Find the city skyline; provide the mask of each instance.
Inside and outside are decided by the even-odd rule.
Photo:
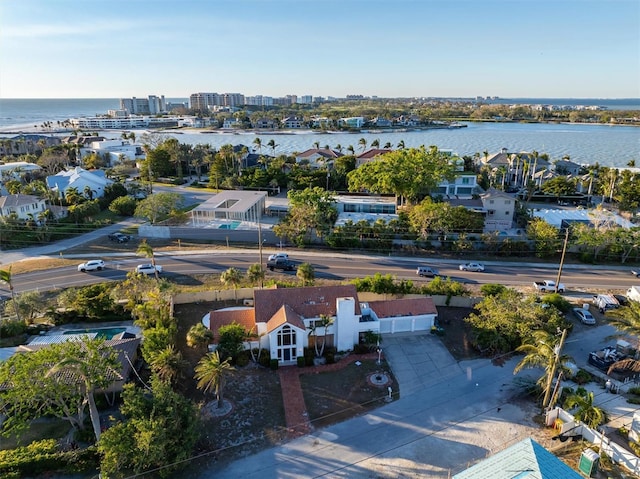
[[[0,98],[97,98],[146,97],[151,94],[180,99],[199,92],[237,92],[246,95],[285,96],[289,94],[342,97],[351,94],[382,97],[461,97],[492,96],[522,98],[640,98],[640,3],[635,0],[484,0],[400,0],[396,1],[326,0],[234,0],[197,1],[141,0],[126,1],[26,0],[0,3]]]

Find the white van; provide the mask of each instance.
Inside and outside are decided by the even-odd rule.
[[[417,269],[416,274],[421,277],[434,277],[439,276],[439,273],[437,269],[427,266],[419,266]]]
[[[599,294],[593,297],[593,303],[598,309],[601,313],[605,313],[607,311],[618,308],[620,304],[614,296],[610,294]]]

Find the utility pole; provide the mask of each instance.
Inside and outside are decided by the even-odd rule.
[[[261,216],[262,212],[260,207],[260,209],[258,212],[258,231],[259,253],[259,262],[261,270],[262,272],[263,264],[263,254],[262,235],[261,220]],[[263,281],[265,280],[261,279],[261,288],[264,286]]]
[[[558,289],[560,284],[562,271],[566,252],[569,236],[569,229],[567,226],[562,252],[561,259],[558,271],[555,287],[555,293],[558,293]]]
[[[545,390],[545,394],[542,405],[543,409],[546,408],[549,402],[550,398],[553,381],[562,351],[563,346],[566,338],[567,331],[568,330],[564,329],[561,337],[559,345],[555,351],[555,355],[551,371],[550,371]]]

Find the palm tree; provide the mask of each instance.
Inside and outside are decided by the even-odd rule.
[[[628,305],[620,307],[616,309],[610,310],[607,314],[609,324],[618,330],[620,332],[614,336],[618,337],[628,335],[636,337],[640,337],[640,302],[634,301],[629,301]],[[640,344],[638,349],[640,352]]]
[[[371,147],[374,148],[379,148],[380,146],[380,140],[378,139],[376,139],[371,142]]]
[[[301,263],[298,267],[296,274],[297,278],[302,282],[303,286],[310,286],[314,284],[315,278],[315,271],[313,267],[310,263]]]
[[[251,264],[247,271],[247,275],[250,282],[254,284],[262,283],[265,277],[265,273],[264,269],[261,264]]]
[[[68,187],[64,192],[64,196],[65,200],[68,205],[74,205],[79,204],[85,199],[80,193],[76,187]]]
[[[355,150],[353,146],[354,145],[350,145],[347,147],[347,151],[350,152],[351,155],[354,155],[355,154]]]
[[[315,149],[319,149],[320,143],[319,145],[319,141],[315,141],[313,144],[313,145]]]
[[[153,267],[156,280],[159,281],[159,274],[156,265],[154,253],[153,249],[144,239],[139,245],[136,252],[137,256],[143,256],[149,258]]]
[[[363,152],[364,152],[367,146],[367,140],[363,137],[359,139],[358,143],[361,147]]]
[[[607,413],[602,409],[594,405],[594,396],[593,392],[580,391],[568,397],[565,402],[564,407],[569,410],[575,409],[575,412],[572,413],[575,419],[582,422],[588,426],[595,429],[595,428],[607,421]]]
[[[537,330],[532,332],[529,342],[518,347],[515,351],[525,353],[524,358],[518,363],[514,369],[514,375],[525,369],[530,368],[544,368],[544,372],[537,382],[544,389],[545,393],[542,406],[546,407],[550,397],[551,389],[556,369],[566,374],[570,372],[567,364],[571,358],[566,355],[561,355],[562,340],[556,336],[551,334],[544,330]]]
[[[260,153],[261,153],[262,149],[262,140],[258,137],[256,137],[253,141],[253,143],[257,148]]]
[[[8,270],[0,270],[0,282],[7,284],[9,288],[16,315],[17,320],[20,321],[20,317],[19,313],[18,302],[17,304],[14,288],[12,282],[11,265]]]
[[[341,144],[337,144],[335,148],[335,150],[339,152],[340,153],[342,153],[343,149],[344,149]]]
[[[275,156],[276,147],[278,146],[272,138],[267,144],[268,147],[272,149],[273,156]]]
[[[384,149],[391,149],[392,147],[392,146],[391,142],[386,142],[384,146]]]
[[[235,370],[230,363],[230,357],[224,361],[220,361],[219,353],[215,351],[204,356],[195,367],[195,374],[194,378],[198,380],[197,387],[205,393],[209,392],[213,389],[217,399],[217,407],[222,409],[223,403],[223,394],[226,381],[226,376]]]
[[[397,145],[398,148],[401,149],[405,149],[405,144],[404,140],[400,140]]]
[[[220,279],[223,284],[227,285],[233,285],[234,289],[234,297],[237,302],[237,288],[242,279],[242,273],[236,268],[231,267],[222,273]]]
[[[172,344],[154,354],[150,365],[152,370],[158,377],[162,381],[169,384],[176,384],[181,377],[188,366],[188,363],[184,360],[180,351],[176,350],[174,345]]]
[[[189,329],[186,336],[186,343],[188,347],[194,348],[198,348],[206,346],[211,343],[214,338],[214,335],[212,331],[206,327],[200,322],[198,322]]]
[[[93,200],[93,198],[96,193],[96,191],[92,189],[91,188],[89,185],[86,185],[83,190],[83,193],[85,197],[89,200]]]

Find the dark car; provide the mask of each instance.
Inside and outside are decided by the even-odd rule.
[[[274,271],[275,269],[279,269],[285,271],[292,271],[296,269],[296,264],[290,260],[286,258],[276,258],[275,260],[271,260],[267,262],[267,267],[270,271]]]
[[[124,243],[128,242],[133,238],[129,235],[127,235],[117,232],[108,235],[109,240],[115,242],[120,243]]]

